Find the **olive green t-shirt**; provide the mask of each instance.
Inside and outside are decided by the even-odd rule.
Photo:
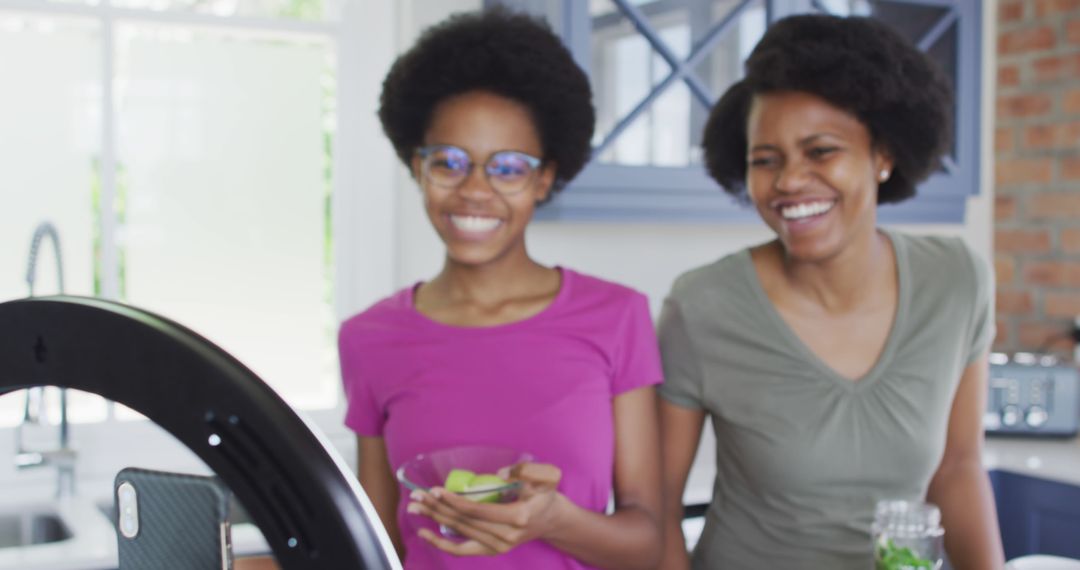
[[[816,356],[784,322],[763,289],[747,249],[680,276],[665,302],[659,324],[665,379],[660,395],[678,406],[705,410],[712,419],[716,442],[717,473],[704,531],[693,554],[694,569],[866,570],[872,567],[871,525],[876,501],[887,498],[921,500],[942,457],[952,399],[964,368],[990,347],[994,329],[989,272],[984,264],[957,238],[919,237],[886,231],[895,251],[899,287],[897,312],[883,350],[871,371],[855,382],[839,375]]]

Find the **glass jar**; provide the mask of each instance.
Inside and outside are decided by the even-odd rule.
[[[937,506],[925,502],[897,500],[884,500],[877,503],[875,511],[875,518],[872,528],[874,547],[875,570],[939,570],[943,563],[943,540],[944,530],[940,527],[941,515]]]

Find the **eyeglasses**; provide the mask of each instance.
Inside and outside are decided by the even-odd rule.
[[[424,180],[435,186],[446,189],[455,189],[461,186],[468,177],[474,165],[468,153],[462,149],[451,145],[433,145],[419,148],[416,155],[421,159],[421,170]],[[486,179],[493,189],[500,194],[505,195],[515,194],[525,189],[532,180],[542,160],[536,157],[517,151],[500,151],[494,153],[488,158],[483,167]]]

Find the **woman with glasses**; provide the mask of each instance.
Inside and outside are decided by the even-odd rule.
[[[751,203],[776,238],[680,276],[666,301],[659,326],[666,380],[661,390],[667,538],[664,569],[697,568],[867,569],[875,566],[871,525],[878,500],[930,501],[940,507],[946,550],[956,570],[1000,569],[1004,564],[989,481],[981,463],[982,417],[994,324],[989,270],[960,239],[910,235],[877,227],[877,205],[904,201],[935,171],[950,148],[952,98],[947,81],[931,60],[883,23],[873,19],[807,15],[783,19],[772,25],[746,61],[744,78],[729,89],[712,110],[702,139],[707,169],[726,191]],[[711,418],[716,441],[716,481],[703,532],[690,561],[683,546],[681,498],[706,416]],[[900,567],[937,568],[900,553]]]
[[[405,568],[516,569],[653,568],[660,558],[660,470],[654,385],[661,381],[658,349],[645,297],[633,290],[561,267],[548,267],[529,257],[525,232],[536,207],[573,178],[588,160],[594,117],[588,80],[547,25],[506,11],[493,10],[456,16],[426,31],[414,46],[396,61],[384,82],[379,115],[388,138],[420,187],[427,217],[446,248],[443,269],[431,279],[403,289],[342,324],[339,337],[342,372],[348,399],[347,425],[358,433],[360,479],[404,559]],[[505,504],[481,504],[439,489],[409,494],[394,478],[396,468],[419,454],[465,445],[491,445],[527,451],[537,460],[515,471],[523,485],[518,501]],[[459,536],[440,534],[439,525]]]

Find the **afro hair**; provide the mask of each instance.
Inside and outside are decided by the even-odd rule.
[[[707,171],[727,192],[745,201],[747,165],[747,120],[753,98],[756,94],[785,91],[807,92],[853,114],[868,128],[874,145],[885,150],[895,161],[892,176],[878,188],[878,203],[897,203],[915,195],[916,185],[930,176],[940,165],[940,159],[950,148],[952,137],[952,89],[948,80],[933,61],[885,24],[872,18],[801,15],[782,19],[769,28],[745,63],[745,78],[731,86],[712,109],[702,139]]]
[[[393,145],[399,158],[408,166],[430,125],[435,108],[446,99],[471,91],[487,91],[518,102],[529,110],[540,136],[544,162],[554,162],[556,170],[552,191],[557,191],[578,174],[590,158],[595,115],[589,81],[560,40],[543,21],[498,7],[481,11],[458,14],[426,30],[413,47],[396,60],[384,81],[378,114],[385,133]]]

